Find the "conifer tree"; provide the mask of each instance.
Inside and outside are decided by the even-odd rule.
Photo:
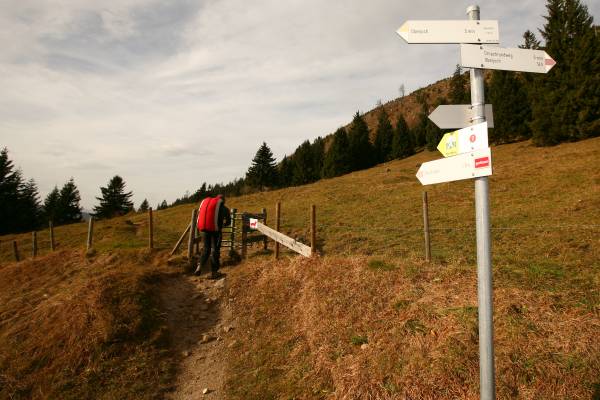
[[[369,168],[376,163],[375,151],[370,141],[368,126],[358,111],[357,111],[349,128],[348,133],[351,169],[353,171]]]
[[[53,224],[58,225],[59,223],[59,210],[60,192],[56,185],[53,190],[49,192],[44,201],[43,207],[44,217],[46,219],[53,222]]]
[[[524,41],[523,45],[519,45],[519,48],[528,49],[539,49],[540,47],[540,42],[536,37],[534,33],[529,30],[527,30],[522,36]]]
[[[394,135],[394,131],[389,119],[389,117],[383,106],[382,106],[380,111],[374,144],[375,151],[377,158],[377,162],[380,163],[388,161],[394,158],[392,155],[392,144]]]
[[[315,165],[314,156],[310,142],[306,140],[298,147],[294,153],[294,165],[292,179],[292,185],[301,185],[313,182],[316,180],[320,171],[315,171]]]
[[[275,160],[271,151],[265,142],[263,142],[252,161],[252,164],[249,168],[246,174],[246,182],[252,187],[262,190],[276,186],[277,182],[277,170]]]
[[[426,140],[426,146],[429,151],[435,151],[440,141],[444,134],[442,130],[437,127],[434,123],[428,120],[426,124],[425,132]]]
[[[463,74],[460,65],[456,65],[455,71],[450,81],[450,87],[448,96],[450,104],[470,104],[470,94],[467,90],[467,86],[469,82],[466,74]]]
[[[81,221],[82,217],[82,209],[80,205],[81,197],[80,199],[80,194],[76,186],[73,177],[69,181],[64,184],[60,191],[58,206],[58,219],[57,223],[62,224],[67,224]]]
[[[0,222],[0,234],[3,234],[21,231],[20,222],[18,219],[19,209],[19,201],[20,199],[19,190],[22,184],[21,172],[18,170],[14,170],[13,162],[9,159],[7,147],[0,151],[0,205]]]
[[[521,75],[514,72],[494,70],[492,74],[488,91],[489,98],[494,107],[494,127],[490,132],[490,142],[498,144],[511,142],[515,140],[521,140],[529,138],[531,134],[528,124],[531,119],[531,111],[527,94]]]
[[[102,197],[96,197],[100,204],[94,207],[94,215],[98,218],[111,218],[119,215],[123,215],[133,210],[133,203],[131,202],[132,192],[125,192],[125,183],[120,176],[116,175],[111,179],[106,187],[100,187]]]
[[[324,162],[325,144],[325,140],[321,137],[317,137],[311,145],[311,149],[313,161],[313,177],[314,181],[319,180],[322,176],[321,172],[322,172]]]
[[[168,204],[166,200],[164,200],[160,203],[159,210],[163,210],[168,208]]]
[[[428,107],[426,94],[422,91],[419,91],[416,95],[416,101],[420,106],[420,110],[417,117],[417,121],[415,125],[411,131],[416,149],[426,145],[426,131],[429,120],[428,116],[429,114],[429,107]]]
[[[600,37],[596,34],[592,16],[588,12],[587,7],[578,0],[548,0],[546,22],[540,33],[545,40],[545,48],[548,53],[557,63],[551,71],[543,76],[536,77],[530,87],[530,98],[532,102],[532,120],[531,125],[534,143],[538,145],[554,145],[567,140],[578,140],[600,135],[600,58]]]
[[[393,141],[392,146],[392,151],[393,157],[399,159],[407,157],[415,154],[415,147],[414,143],[413,136],[403,116],[401,114],[398,119],[394,133]]]
[[[149,208],[149,204],[147,200],[148,199],[144,199],[140,205],[138,209],[138,212],[147,212]]]
[[[279,183],[279,187],[288,187],[292,185],[293,173],[293,159],[290,157],[284,156],[281,162],[278,167]]]
[[[23,184],[19,192],[19,200],[18,204],[19,212],[18,218],[19,222],[19,231],[25,231],[34,230],[40,225],[41,209],[37,185],[33,179],[31,179]]]
[[[341,127],[334,133],[330,147],[326,153],[323,168],[323,176],[329,178],[339,176],[350,172],[350,164],[349,143],[347,135],[344,127]]]

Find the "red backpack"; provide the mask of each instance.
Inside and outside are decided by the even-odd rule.
[[[198,230],[204,232],[215,232],[219,230],[218,216],[220,207],[222,203],[222,198],[220,197],[210,198],[212,197],[207,197],[202,201],[200,205],[198,218],[197,225]]]

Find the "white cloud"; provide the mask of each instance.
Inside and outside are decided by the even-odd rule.
[[[166,199],[170,201],[205,182],[228,181],[243,174],[260,143],[266,140],[278,157],[291,153],[303,140],[330,133],[350,120],[355,110],[369,111],[379,99],[388,100],[396,97],[401,83],[410,91],[450,75],[459,57],[457,45],[406,45],[394,32],[407,19],[463,19],[468,3],[426,0],[419,2],[376,0],[372,1],[260,0],[249,2],[241,0],[171,1],[116,0],[99,2],[95,0],[10,1],[6,5],[0,0],[0,135],[0,145],[8,147],[16,164],[22,167],[26,176],[36,178],[43,193],[75,176],[87,209],[93,206],[100,189],[115,173],[124,177],[138,204],[146,196],[152,205]],[[480,2],[483,18],[499,19],[503,46],[517,46],[525,30],[541,27],[545,10],[541,0],[523,0],[516,6],[487,0]],[[600,7],[596,1],[590,11],[596,15]]]

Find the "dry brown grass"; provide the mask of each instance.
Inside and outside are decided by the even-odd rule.
[[[367,257],[342,258],[327,257],[319,260],[296,259],[289,261],[248,264],[234,277],[231,287],[235,308],[242,324],[236,332],[237,346],[231,349],[230,395],[235,399],[322,398],[351,399],[478,399],[478,363],[476,278],[474,270],[458,263],[428,265],[417,259],[385,260],[396,269],[372,269]],[[499,399],[589,399],[599,383],[600,353],[597,344],[600,321],[598,310],[590,310],[576,301],[583,293],[557,291],[552,294],[510,287],[501,278],[496,281],[495,302],[496,364]],[[366,341],[366,349],[359,346]]]
[[[233,332],[238,340],[230,355],[230,395],[240,399],[296,398],[399,399],[477,398],[478,392],[474,211],[472,181],[458,182],[428,187],[434,263],[423,264],[421,187],[414,176],[418,164],[440,156],[426,151],[413,157],[306,186],[228,199],[229,206],[252,212],[267,206],[271,222],[276,201],[282,201],[282,231],[307,242],[310,204],[317,204],[319,246],[324,256],[320,260],[271,263],[258,254],[230,274],[233,302],[241,327]],[[596,341],[600,330],[600,163],[600,138],[549,148],[536,148],[526,142],[494,147],[494,174],[490,180],[495,295],[496,365],[499,398],[542,399],[588,399],[600,396],[600,351]],[[51,356],[36,364],[30,362],[47,353],[59,358],[65,343],[103,343],[111,311],[95,313],[91,309],[115,310],[86,292],[97,293],[106,274],[115,279],[105,281],[118,288],[123,280],[124,292],[109,292],[116,303],[132,292],[133,282],[153,270],[119,258],[136,253],[146,245],[146,215],[135,214],[96,223],[95,246],[98,255],[89,260],[90,268],[81,263],[86,231],[85,223],[55,229],[61,252],[48,257],[47,243],[40,245],[43,254],[37,262],[12,263],[10,240],[19,239],[23,255],[29,253],[30,234],[0,237],[0,340],[2,385],[17,393],[36,393],[39,376],[51,377],[59,368]],[[194,204],[155,212],[156,240],[158,249],[169,250],[187,224]],[[99,387],[100,378],[116,383],[128,364],[119,356],[77,361],[78,348],[63,365],[102,365],[86,390]],[[151,376],[155,347],[125,346],[138,359],[142,378]],[[47,292],[74,311],[52,321],[50,303],[39,299]],[[29,320],[32,315],[38,325],[64,333],[49,337],[45,348],[38,345],[45,337],[34,336]],[[83,367],[67,374],[84,383]],[[128,299],[121,305],[133,315],[144,308],[128,308]],[[136,393],[125,382],[120,393]],[[15,344],[11,337],[26,339],[25,345]],[[68,327],[92,326],[74,333]],[[77,396],[71,385],[60,389]],[[47,387],[59,390],[54,377]],[[41,394],[57,397],[60,391]]]
[[[168,334],[157,302],[155,282],[166,272],[160,265],[165,259],[154,260],[148,252],[132,251],[85,258],[81,252],[61,251],[41,258],[0,267],[0,398],[15,399],[42,399],[49,398],[72,399],[94,398],[115,399],[161,398],[161,394],[169,385],[173,372],[168,353]]]

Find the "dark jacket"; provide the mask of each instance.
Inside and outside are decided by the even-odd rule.
[[[224,226],[228,226],[231,225],[231,215],[229,209],[222,203],[221,202],[220,207],[218,213],[218,228],[220,232]]]

